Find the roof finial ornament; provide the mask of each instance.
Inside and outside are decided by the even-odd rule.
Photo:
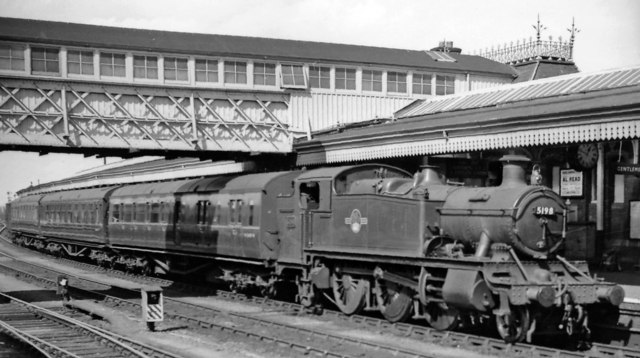
[[[537,25],[533,25],[533,27],[536,31],[537,39],[537,43],[540,44],[541,42],[541,34],[542,30],[546,30],[547,28],[543,25],[541,24],[539,15],[538,13],[537,20]]]
[[[579,30],[575,25],[575,17],[572,17],[572,25],[570,29],[567,29],[571,34],[569,41],[569,45],[570,57],[568,58],[572,59],[573,57],[573,46],[575,41],[575,37],[576,33],[580,32],[580,28]]]

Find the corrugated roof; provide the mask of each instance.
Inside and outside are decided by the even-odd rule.
[[[414,115],[395,116],[404,118],[362,128],[356,128],[315,137],[311,140],[297,142],[294,147],[298,155],[297,165],[313,165],[325,163],[339,163],[411,156],[453,153],[535,146],[555,145],[571,143],[606,141],[640,137],[640,66],[633,68],[611,70],[598,73],[571,75],[460,95],[452,96],[429,102],[417,103],[408,108]],[[433,110],[436,104],[445,110]]]
[[[247,57],[259,59],[283,59],[372,64],[418,68],[441,69],[455,71],[481,72],[512,76],[516,73],[510,66],[481,57],[454,53],[449,53],[457,62],[436,61],[425,51],[410,50],[328,43],[249,37],[124,28],[57,22],[0,17],[0,39],[31,42],[132,50],[168,52],[198,55]]]
[[[475,108],[490,107],[504,104],[585,92],[591,92],[599,90],[618,88],[640,84],[640,67],[611,70],[599,73],[575,74],[562,76],[512,85],[508,85],[477,91],[425,100],[420,104],[415,103],[396,112],[395,116],[399,118],[419,116],[443,112],[450,112]]]

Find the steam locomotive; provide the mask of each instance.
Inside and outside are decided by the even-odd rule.
[[[12,202],[8,211],[14,242],[55,254],[88,259],[106,266],[118,266],[145,273],[203,274],[210,280],[223,280],[236,290],[254,289],[271,296],[288,284],[297,287],[297,300],[309,308],[327,299],[348,316],[363,311],[379,311],[388,321],[397,322],[410,318],[426,320],[431,326],[443,330],[494,320],[497,332],[506,342],[530,341],[534,335],[556,334],[587,339],[594,315],[615,315],[625,295],[621,286],[592,278],[586,262],[571,262],[560,256],[566,234],[567,209],[559,196],[544,186],[529,186],[524,179],[528,158],[511,155],[503,157],[503,180],[500,186],[475,188],[447,185],[434,167],[427,167],[414,175],[393,166],[368,164],[283,172],[221,176],[166,182],[83,189],[27,196]]]

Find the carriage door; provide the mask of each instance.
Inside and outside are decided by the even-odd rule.
[[[301,209],[302,223],[302,231],[303,241],[306,247],[312,247],[318,240],[323,241],[322,236],[326,234],[331,224],[330,187],[331,180],[326,181],[315,181],[301,182],[299,189],[299,204]]]
[[[187,212],[181,212],[183,209],[181,199],[176,197],[174,204],[173,217],[173,221],[175,229],[174,234],[174,244],[178,246],[181,244],[181,234],[183,230],[182,226],[182,222]]]

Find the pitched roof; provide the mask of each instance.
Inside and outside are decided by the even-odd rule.
[[[423,101],[419,104],[413,104],[396,112],[396,117],[413,117],[442,112],[450,112],[477,108],[498,106],[510,103],[530,101],[541,98],[550,98],[579,93],[599,91],[600,90],[640,85],[640,67],[627,68],[610,70],[594,73],[580,73],[554,77],[510,85],[506,85],[448,96],[443,96]]]
[[[360,128],[349,128],[339,131],[316,136],[311,140],[301,140],[294,144],[294,149],[298,154],[297,165],[308,165],[371,160],[385,158],[474,151],[492,149],[598,141],[626,138],[637,138],[640,134],[640,66],[593,73],[574,74],[440,97],[425,101],[419,100],[397,112],[394,119],[385,120]]]
[[[100,26],[93,25],[0,17],[0,40],[27,41],[51,44],[147,51],[156,51],[197,55],[251,57],[249,58],[272,59],[305,60],[392,66],[439,70],[460,71],[510,76],[514,76],[515,72],[510,66],[477,56],[449,53],[457,62],[437,61],[426,51],[387,48],[330,43],[210,34],[177,32]]]
[[[545,60],[541,59],[541,60],[530,61],[525,63],[519,63],[512,65],[517,72],[518,76],[514,83],[517,83],[546,78],[576,73],[580,72],[575,63],[568,61],[561,61]]]

